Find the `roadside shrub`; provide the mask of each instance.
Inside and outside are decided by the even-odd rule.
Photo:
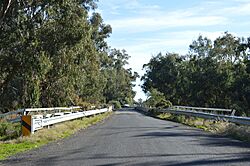
[[[106,108],[110,105],[106,104],[97,104],[97,108],[99,109]]]
[[[156,116],[159,114],[162,114],[160,113],[159,113],[157,109],[153,108],[154,109],[149,109],[148,111],[151,115]]]
[[[121,105],[119,101],[111,101],[108,103],[114,106],[114,109],[121,109]]]
[[[230,124],[226,125],[225,129],[223,133],[224,134],[243,141],[247,141],[250,142],[250,127],[248,126],[241,125],[237,125],[232,123],[228,123]]]
[[[8,127],[8,123],[6,122],[1,122],[0,125],[0,137],[2,137],[6,135],[6,131]]]
[[[85,102],[81,101],[83,102],[78,102],[77,105],[81,107],[82,107],[82,109],[86,111],[86,110],[90,110],[92,105],[91,103]]]
[[[236,110],[235,116],[236,115],[237,116],[249,116],[250,114],[248,115],[248,111],[247,110],[248,108],[242,104],[241,105],[237,104],[233,104],[231,108],[232,109]]]
[[[186,119],[184,115],[171,115],[169,118],[169,120],[180,123],[185,123]]]
[[[0,125],[0,141],[3,141],[15,138],[18,138],[21,134],[21,127],[20,123],[14,123],[14,124],[6,122],[1,122]]]
[[[172,106],[172,104],[169,100],[161,99],[163,100],[159,100],[161,101],[157,103],[156,106],[157,108],[164,109],[168,108]]]

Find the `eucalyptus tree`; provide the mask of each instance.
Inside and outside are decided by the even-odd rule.
[[[110,76],[106,73],[113,68],[117,72],[114,77],[118,76],[125,80],[122,84],[122,88],[117,88],[115,92],[121,91],[123,99],[127,95],[132,98],[133,94],[131,81],[133,80],[131,71],[124,68],[124,63],[129,57],[125,52],[117,53],[116,58],[114,58],[105,39],[109,37],[112,31],[111,26],[104,23],[100,14],[96,13],[97,4],[97,0],[46,0],[42,1],[26,0],[8,0],[0,2],[0,104],[1,110],[9,110],[22,107],[55,106],[62,106],[76,104],[80,101],[95,103],[106,101],[106,89]],[[124,93],[125,86],[129,89],[128,93]],[[113,99],[120,99],[119,95]],[[116,67],[110,67],[115,63]]]
[[[133,81],[134,82],[139,77],[138,73],[134,72],[133,73],[131,68],[127,69],[124,66],[128,64],[128,60],[130,57],[125,50],[112,49],[109,54],[109,56],[111,60],[108,67],[106,71],[107,82],[106,86],[104,90],[104,96],[106,97],[106,101],[108,102],[114,100],[116,100],[123,104],[127,103],[132,104],[135,93],[132,88],[134,87]]]
[[[213,42],[209,39],[205,37],[199,36],[197,40],[193,41],[189,48],[190,48],[189,52],[186,56],[182,56],[175,54],[166,53],[166,55],[159,54],[151,59],[149,63],[144,65],[146,72],[142,79],[144,82],[142,86],[145,92],[149,92],[152,87],[163,93],[166,98],[175,104],[197,106],[214,107],[231,108],[238,109],[237,114],[244,115],[250,115],[250,107],[249,103],[250,99],[250,84],[249,63],[250,59],[249,57],[250,39],[247,39],[236,37],[226,32],[215,40]]]

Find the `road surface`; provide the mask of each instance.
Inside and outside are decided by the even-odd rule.
[[[243,166],[250,165],[250,144],[219,136],[173,122],[161,120],[146,116],[133,110],[126,110],[118,111],[108,119],[103,122],[82,131],[66,139],[55,142],[37,149],[14,156],[3,162],[4,165],[23,166],[45,165],[52,166],[90,166],[94,165],[99,166],[117,166],[121,165],[150,166],[154,165],[189,166],[218,165],[241,165]]]

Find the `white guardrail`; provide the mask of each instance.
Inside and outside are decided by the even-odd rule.
[[[46,126],[50,126],[50,125],[62,122],[71,120],[80,118],[89,116],[106,112],[111,111],[113,110],[109,108],[105,108],[103,109],[91,110],[87,111],[72,113],[64,115],[53,117],[49,118],[41,119],[32,118],[31,123],[31,133],[33,133],[38,130],[41,129]]]
[[[244,117],[236,116],[232,115],[236,111],[232,110],[231,111],[231,115],[225,115],[219,114],[210,113],[198,111],[194,111],[196,110],[217,111],[224,111],[229,112],[229,110],[227,109],[209,108],[192,107],[178,106],[174,106],[167,109],[157,109],[158,112],[175,114],[178,115],[182,115],[198,117],[206,119],[225,120],[233,123],[245,125],[250,125],[250,117]],[[141,111],[148,112],[149,110],[149,108],[141,107],[136,107],[136,109]],[[190,109],[191,108],[193,109]]]
[[[27,115],[31,113],[37,113],[52,112],[56,113],[57,112],[68,111],[72,111],[76,109],[81,109],[81,107],[79,106],[73,106],[71,107],[61,107],[45,108],[31,108],[19,109],[15,111],[7,112],[9,113],[0,114],[0,119],[4,119],[12,123],[21,122],[21,118],[23,115]]]
[[[21,122],[22,130],[22,132],[24,136],[32,134],[36,131],[43,128],[44,127],[52,125],[58,123],[71,120],[89,116],[98,114],[110,111],[112,111],[112,106],[111,106],[107,108],[84,111],[83,111],[80,106],[76,106],[72,107],[65,107],[43,108],[33,108],[19,109],[19,110],[3,114],[0,114],[0,119],[4,119],[8,121],[13,123],[17,122]]]
[[[214,108],[210,108],[198,107],[182,106],[172,106],[171,109],[174,110],[187,110],[191,111],[189,110],[193,111],[206,112],[217,114],[229,114],[233,116],[235,114],[236,110],[232,109],[228,109]]]

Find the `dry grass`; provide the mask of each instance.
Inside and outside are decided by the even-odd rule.
[[[231,123],[224,122],[222,123],[217,123],[216,127],[217,129],[217,131],[215,133],[224,135],[229,136],[236,139],[244,141],[250,142],[250,126],[238,125]]]
[[[87,118],[83,118],[82,120],[76,120],[63,123],[52,126],[49,130],[47,129],[43,129],[38,131],[33,135],[32,135],[29,137],[21,137],[15,140],[13,140],[9,141],[13,143],[28,142],[34,142],[32,143],[39,142],[48,142],[56,140],[62,138],[64,138],[71,135],[77,131],[84,129],[104,119],[110,115],[110,113],[104,113],[106,114],[102,114]]]
[[[213,133],[231,137],[231,138],[238,139],[238,140],[250,142],[250,126],[238,125],[224,121],[219,121],[203,119],[202,118],[190,117],[182,115],[175,115],[168,113],[157,113],[153,111],[151,114],[151,115],[160,119],[173,121],[187,125],[205,130]]]
[[[49,129],[43,129],[38,131],[34,134],[28,137],[19,137],[19,138],[7,141],[0,141],[0,160],[2,160],[11,155],[38,147],[48,143],[49,142],[61,139],[69,136],[80,130],[84,129],[103,120],[111,115],[112,113],[108,112],[110,113],[107,113],[96,115],[92,117],[84,118],[81,120],[76,120],[63,123],[54,126]]]

